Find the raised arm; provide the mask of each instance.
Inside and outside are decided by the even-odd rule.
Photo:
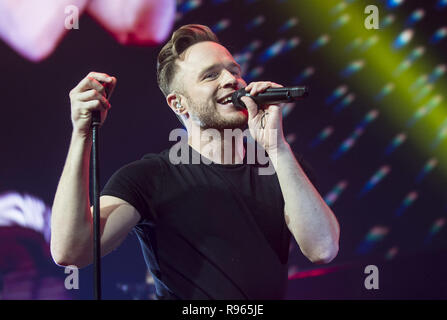
[[[109,97],[116,83],[116,79],[105,74],[91,72],[70,92],[71,108],[71,115],[73,126],[73,131],[66,161],[57,189],[52,208],[51,227],[52,231],[50,244],[52,257],[58,265],[75,265],[80,268],[93,262],[93,238],[92,234],[93,224],[92,212],[89,199],[89,163],[92,140],[90,125],[91,121],[91,111],[100,109],[102,122],[104,121],[110,108],[110,104],[105,97],[105,89],[101,82],[110,88]],[[141,217],[136,209],[125,201],[115,197],[103,196],[101,200],[101,255],[107,254],[119,245]]]

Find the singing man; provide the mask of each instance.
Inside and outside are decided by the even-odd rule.
[[[267,81],[247,83],[242,79],[240,66],[208,27],[201,25],[185,25],[176,30],[157,56],[157,80],[169,106],[187,130],[187,139],[180,163],[171,161],[176,152],[147,153],[142,159],[131,162],[114,173],[101,192],[100,204],[101,228],[101,251],[104,256],[119,246],[129,232],[134,230],[138,237],[147,266],[154,278],[157,299],[283,299],[286,293],[289,246],[292,235],[303,254],[313,263],[330,263],[338,253],[340,232],[337,220],[308,177],[283,136],[281,105],[258,106],[249,96],[241,98],[247,108],[237,108],[230,98],[235,91],[243,88],[252,96],[281,85]],[[54,261],[60,265],[85,266],[93,262],[92,210],[89,198],[89,161],[92,142],[91,123],[91,111],[100,110],[103,122],[110,108],[109,97],[116,84],[116,78],[103,73],[90,72],[70,93],[73,130],[68,154],[52,207],[52,227],[51,250]],[[244,129],[248,129],[254,141],[264,150],[274,167],[274,174],[259,174],[261,163],[250,163],[244,140]],[[235,134],[224,135],[229,129]]]

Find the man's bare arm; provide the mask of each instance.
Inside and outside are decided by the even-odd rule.
[[[96,110],[101,111],[101,120],[105,121],[110,105],[105,96],[105,88],[101,83],[110,84],[109,97],[116,83],[116,79],[101,73],[90,72],[70,93],[73,132],[67,157],[61,178],[58,185],[52,209],[51,227],[52,231],[50,246],[53,258],[58,265],[74,265],[82,267],[91,263],[93,256],[92,229],[92,212],[89,199],[89,163],[92,140],[90,122],[91,124],[91,111]],[[118,246],[140,218],[139,214],[130,204],[116,197],[102,196],[101,201],[101,243],[102,253],[106,254]]]
[[[269,156],[272,160],[279,180],[285,203],[285,216],[286,222],[290,230],[304,255],[311,261],[315,263],[327,263],[333,260],[338,253],[340,228],[337,219],[308,178],[296,159],[289,145],[286,143],[273,151],[270,151]]]

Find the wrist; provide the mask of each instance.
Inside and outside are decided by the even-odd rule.
[[[290,145],[284,140],[283,140],[279,142],[274,146],[265,151],[267,152],[269,156],[276,156],[279,154],[284,153],[290,151]]]
[[[80,131],[74,129],[72,133],[71,140],[72,143],[84,145],[86,144],[89,145],[92,143],[92,137],[91,133],[80,132]]]
[[[86,141],[91,140],[91,131],[87,132],[87,133],[83,131],[79,130],[75,128],[73,128],[72,134],[72,138],[78,140],[84,140]]]

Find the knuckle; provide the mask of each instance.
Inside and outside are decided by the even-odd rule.
[[[88,86],[92,86],[94,84],[95,80],[94,78],[89,76],[88,78],[87,76],[87,80]]]
[[[102,95],[104,90],[104,87],[101,82],[99,82],[99,86],[96,86],[95,89],[100,95]]]

